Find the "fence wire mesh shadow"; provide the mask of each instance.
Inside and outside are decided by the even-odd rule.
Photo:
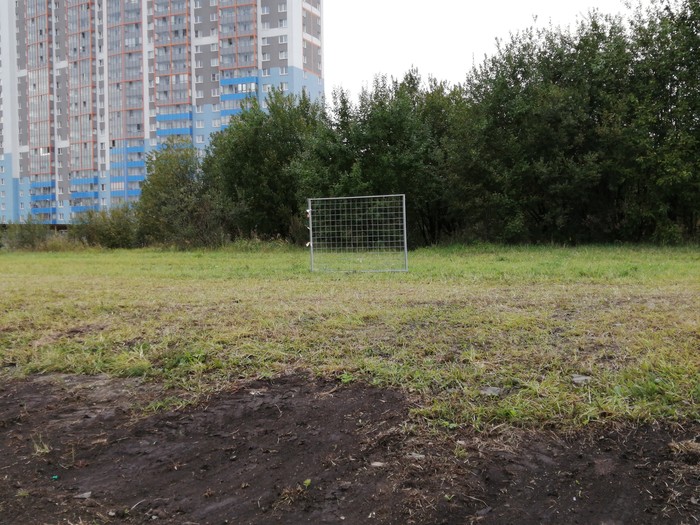
[[[311,271],[368,272],[396,272],[408,270],[405,195],[393,195],[308,199],[308,212],[310,236]]]

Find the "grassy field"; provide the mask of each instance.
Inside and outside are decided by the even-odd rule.
[[[0,253],[0,363],[4,374],[63,372],[149,377],[200,394],[236,378],[265,377],[301,370],[347,382],[360,380],[406,390],[416,401],[415,414],[443,426],[472,425],[480,429],[498,424],[568,427],[598,420],[699,419],[700,415],[700,248],[598,247],[575,248],[478,246],[419,250],[409,254],[410,273],[372,274],[310,273],[307,251],[272,244],[251,244],[214,252],[90,251],[63,253]]]

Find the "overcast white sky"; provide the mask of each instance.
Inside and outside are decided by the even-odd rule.
[[[430,76],[456,84],[462,82],[473,63],[481,63],[485,54],[494,54],[496,38],[507,40],[510,34],[535,25],[542,26],[551,23],[561,26],[573,25],[577,17],[584,16],[593,8],[608,14],[630,13],[622,0],[324,0],[324,63],[327,99],[336,86],[350,91],[352,98],[356,98],[363,86],[370,86],[376,73],[400,78],[413,66],[417,67],[424,79]]]

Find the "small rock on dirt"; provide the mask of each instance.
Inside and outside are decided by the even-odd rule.
[[[488,506],[476,512],[476,515],[482,517],[482,516],[486,516],[488,514],[493,510],[492,507]]]
[[[572,382],[577,386],[580,386],[588,384],[591,380],[592,379],[590,376],[576,374],[572,375]]]
[[[490,387],[485,387],[480,390],[481,395],[490,396],[496,397],[501,395],[503,391],[503,389],[496,387],[488,386]]]

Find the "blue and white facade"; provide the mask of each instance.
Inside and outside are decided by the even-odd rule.
[[[307,93],[313,100],[323,96],[322,23],[322,0],[16,0],[0,3],[0,224],[33,220],[53,224],[68,224],[82,211],[107,209],[138,199],[146,176],[145,156],[171,135],[188,136],[203,153],[211,134],[225,128],[247,98],[255,97],[263,104],[269,90],[276,88],[292,94]]]

